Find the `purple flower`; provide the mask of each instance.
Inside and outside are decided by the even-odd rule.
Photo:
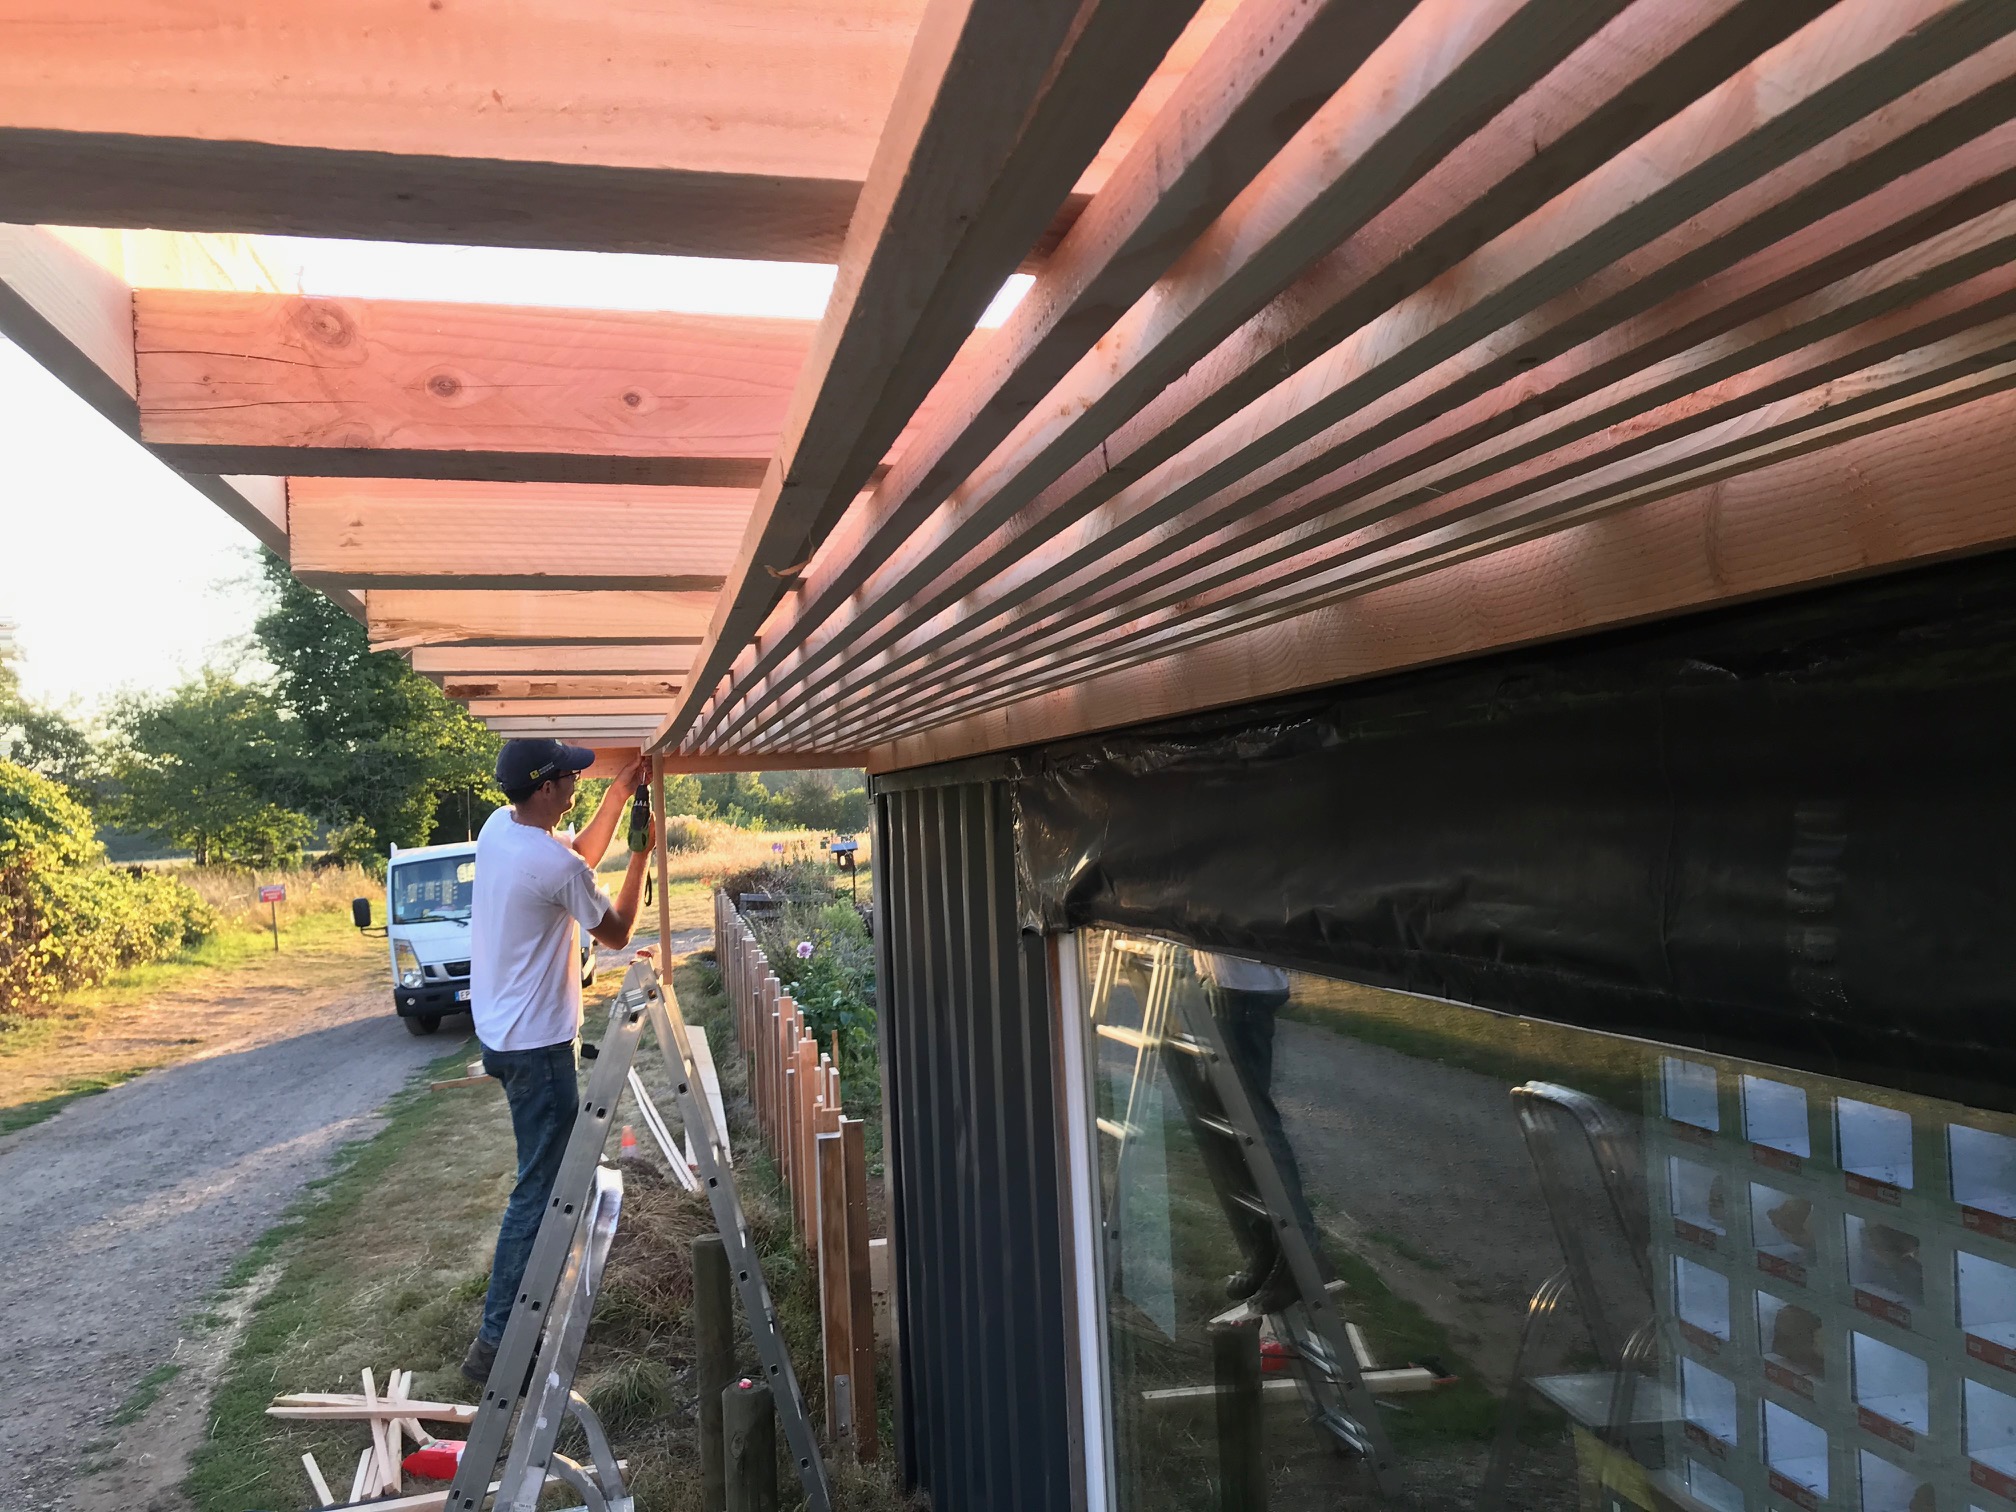
[[[803,960],[811,958],[815,951],[813,942],[806,940],[798,943],[796,947],[796,953],[799,959]]]

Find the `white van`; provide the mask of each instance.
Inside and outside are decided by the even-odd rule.
[[[388,861],[385,912],[394,1007],[411,1034],[434,1034],[445,1015],[469,1012],[470,920],[474,894],[475,843],[460,843],[392,850]],[[579,942],[583,986],[593,983],[596,965],[593,943],[584,936]],[[353,919],[361,931],[371,929],[370,900],[353,899]]]

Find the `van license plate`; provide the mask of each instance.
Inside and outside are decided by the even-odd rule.
[[[465,988],[457,990],[454,995],[454,1000],[458,1002],[468,1002],[470,997],[469,990]]]

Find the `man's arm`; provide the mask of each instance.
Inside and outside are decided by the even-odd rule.
[[[606,856],[624,812],[625,805],[632,797],[637,786],[644,780],[645,759],[641,753],[610,783],[594,816],[572,841],[572,848],[593,868],[598,867]]]
[[[591,937],[600,944],[611,949],[619,949],[629,943],[639,908],[643,883],[647,868],[652,859],[652,849],[641,852],[633,852],[617,895],[600,924],[589,930]],[[655,845],[656,826],[653,822],[653,849]]]

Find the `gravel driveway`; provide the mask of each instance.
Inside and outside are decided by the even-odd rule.
[[[96,1500],[76,1480],[82,1445],[110,1435],[101,1427],[139,1380],[185,1347],[187,1324],[246,1248],[274,1223],[340,1144],[374,1132],[376,1111],[418,1068],[456,1043],[454,1028],[428,1039],[411,1036],[392,1016],[383,990],[351,991],[284,1003],[272,1029],[78,1102],[49,1121],[0,1139],[0,1255],[5,1255],[9,1298],[0,1313],[0,1463],[9,1470],[0,1502],[11,1512],[89,1505]]]

